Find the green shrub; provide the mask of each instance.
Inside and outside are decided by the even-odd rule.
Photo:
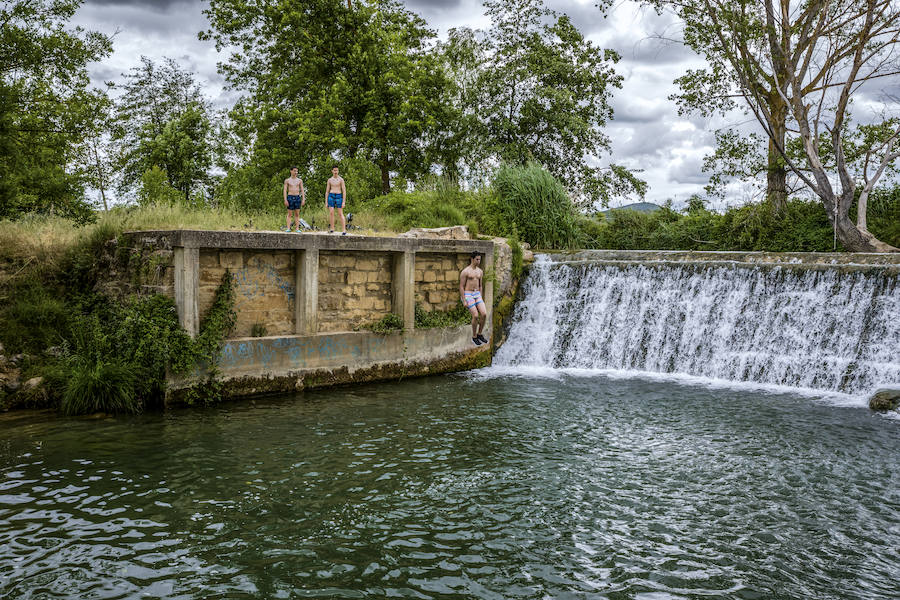
[[[769,203],[752,204],[730,208],[721,214],[706,210],[698,201],[683,215],[666,206],[657,211],[645,212],[630,210],[615,210],[591,219],[583,218],[578,221],[586,247],[616,249],[787,251],[831,251],[833,242],[833,233],[822,205],[814,201],[790,200],[781,214],[776,213]]]
[[[102,320],[96,315],[78,316],[74,321],[72,329],[71,349],[62,362],[63,372],[63,388],[60,409],[63,413],[70,415],[93,413],[98,411],[115,413],[126,412],[136,413],[142,410],[144,404],[137,387],[147,378],[147,370],[144,365],[132,363],[120,355],[114,338],[115,330],[111,323]]]
[[[453,327],[471,322],[471,313],[461,303],[455,304],[454,307],[446,311],[426,311],[419,303],[415,303],[415,327],[423,329],[432,328]]]
[[[72,308],[67,306],[65,300],[55,287],[45,285],[38,281],[28,281],[11,289],[9,300],[3,302],[4,307],[0,311],[0,327],[3,342],[11,352],[39,353],[51,346],[58,346],[69,335],[69,324]]]
[[[98,412],[125,413],[136,413],[142,410],[143,404],[136,392],[137,384],[141,376],[134,371],[132,366],[116,359],[109,361],[99,358],[93,361],[87,361],[78,359],[67,362],[66,387],[61,399],[60,409],[63,413],[69,415],[88,414]]]
[[[367,329],[376,333],[389,333],[395,331],[404,329],[404,323],[402,317],[393,313],[389,313],[376,322],[363,326],[364,329]]]
[[[403,231],[416,227],[432,228],[463,224],[467,219],[459,207],[441,201],[436,193],[424,191],[406,192],[394,191],[387,195],[372,200],[373,207],[388,218],[393,229],[397,231]]]
[[[484,229],[506,236],[511,235],[515,226],[522,239],[537,248],[556,249],[570,249],[578,247],[581,243],[578,225],[578,214],[563,185],[550,172],[535,164],[524,166],[502,165],[494,175],[493,185],[496,195],[491,197],[486,207],[491,226]]]
[[[145,206],[152,204],[174,204],[179,202],[183,196],[180,192],[169,185],[167,176],[165,171],[156,165],[145,171],[141,177],[137,193],[138,205]]]

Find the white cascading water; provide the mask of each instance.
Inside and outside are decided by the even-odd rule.
[[[882,385],[900,384],[900,285],[896,278],[875,270],[842,272],[837,269],[810,269],[694,263],[672,263],[619,265],[596,263],[555,263],[547,255],[539,255],[525,282],[507,341],[497,352],[493,365],[601,369],[680,374],[716,379],[805,388],[857,395]]]

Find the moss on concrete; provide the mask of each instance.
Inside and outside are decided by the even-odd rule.
[[[221,381],[222,397],[229,400],[242,399],[247,397],[297,392],[305,390],[357,383],[398,380],[409,377],[416,377],[469,370],[488,366],[491,361],[491,353],[487,348],[473,349],[469,351],[456,353],[435,361],[401,361],[374,365],[370,367],[352,370],[346,367],[308,371],[301,371],[283,376],[255,377],[243,377]],[[196,388],[208,385],[205,383],[199,383],[194,386],[169,391],[165,405],[170,406],[187,404],[192,395],[196,395]]]

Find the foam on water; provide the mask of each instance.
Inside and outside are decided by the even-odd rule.
[[[900,288],[896,277],[876,271],[804,270],[697,263],[613,266],[599,263],[554,263],[545,255],[539,255],[524,285],[523,296],[516,309],[509,338],[494,357],[494,366],[478,376],[508,375],[547,376],[555,372],[603,374],[608,377],[661,375],[712,384],[826,395],[843,404],[860,404],[867,393],[880,386],[900,384]]]

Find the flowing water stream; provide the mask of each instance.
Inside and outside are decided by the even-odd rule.
[[[883,274],[879,268],[846,272],[836,269],[800,269],[775,266],[742,266],[713,263],[620,265],[583,261],[568,263],[539,255],[525,286],[509,338],[494,359],[495,366],[575,368],[687,375],[722,381],[740,382],[861,395],[881,385],[900,384],[900,285],[896,276]]]
[[[863,408],[860,392],[896,374],[896,321],[896,284],[872,278],[709,269],[704,271],[540,265],[529,282],[519,316],[493,368],[463,374],[331,389],[202,409],[187,409],[129,417],[73,419],[26,413],[0,415],[0,598],[327,598],[556,599],[900,599],[900,421]]]

